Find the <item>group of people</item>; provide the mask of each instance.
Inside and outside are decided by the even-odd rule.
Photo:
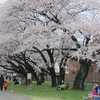
[[[69,84],[68,83],[64,83],[63,80],[60,86],[59,84],[57,87],[57,90],[67,90],[69,88]]]
[[[97,83],[93,86],[92,90],[89,95],[90,95],[94,98],[99,98],[99,100],[100,100],[100,85],[98,85]]]
[[[7,81],[4,81],[4,79],[3,75],[1,75],[0,80],[0,88],[2,92],[3,88],[6,90],[7,90],[8,86],[8,85]]]

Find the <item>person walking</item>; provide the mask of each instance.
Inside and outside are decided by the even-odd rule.
[[[0,88],[2,92],[3,89],[4,79],[3,75],[1,75],[0,80]]]

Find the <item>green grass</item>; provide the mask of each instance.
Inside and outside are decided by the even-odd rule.
[[[91,91],[91,90],[93,86],[94,85],[88,85],[84,86],[87,88],[84,90],[72,90],[72,84],[70,84],[70,88],[67,90],[62,90],[60,91],[56,90],[56,87],[54,88],[51,87],[51,83],[50,82],[46,82],[41,85],[36,85],[35,81],[34,83],[33,81],[32,90],[27,90],[28,88],[27,86],[23,86],[17,85],[19,86],[15,85],[17,86],[14,85],[13,87],[13,91],[20,94],[28,97],[32,99],[33,100],[82,100],[82,96],[85,95],[83,96],[87,96],[88,92]],[[12,85],[10,82],[9,87],[10,91],[12,89]]]

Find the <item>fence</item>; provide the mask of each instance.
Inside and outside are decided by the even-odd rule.
[[[85,81],[87,83],[93,83],[98,82],[99,84],[100,80],[100,73],[89,73]],[[68,82],[73,82],[75,79],[76,74],[66,74],[65,77],[65,81]]]
[[[86,79],[85,78],[85,83],[97,83],[95,82],[100,83],[100,73],[89,73]],[[73,82],[75,79],[76,74],[66,74],[65,77],[65,82]],[[45,74],[45,79],[46,81],[50,81],[51,79],[51,77],[47,74],[46,76]]]

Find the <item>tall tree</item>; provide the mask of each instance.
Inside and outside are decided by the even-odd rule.
[[[61,60],[64,63],[67,61],[67,57],[72,58],[77,56],[77,58],[81,65],[80,71],[83,70],[83,62],[82,64],[80,59],[84,59],[82,61],[86,61],[87,62],[89,60],[84,60],[86,59],[90,59],[89,61],[99,61],[99,57],[97,51],[99,51],[100,47],[100,43],[98,37],[100,36],[99,33],[99,27],[100,25],[98,20],[100,16],[98,16],[99,8],[99,1],[97,0],[95,2],[92,0],[91,1],[87,0],[48,0],[50,1],[44,0],[9,0],[4,4],[6,5],[1,6],[1,14],[0,18],[1,20],[0,24],[1,40],[0,45],[3,51],[1,54],[4,52],[5,53],[11,53],[9,54],[15,53],[13,54],[19,53],[26,50],[27,49],[32,50],[34,46],[35,47],[40,51],[46,48],[46,46],[49,46],[49,49],[47,49],[46,56],[47,61],[49,61],[51,65],[49,66],[53,66],[53,74],[55,73],[54,70],[54,60],[53,56],[55,56],[58,58],[65,58]],[[84,85],[81,85],[81,83],[84,84],[84,81],[81,82],[81,79],[80,82],[76,83],[76,80],[74,84],[80,84],[81,87],[76,87],[76,89],[83,89]],[[60,64],[61,72],[63,72],[63,77],[64,75],[63,68],[62,68],[65,64]],[[52,51],[56,49],[59,50],[59,55]],[[80,74],[80,77],[86,76],[87,75]],[[71,49],[75,49],[75,51],[71,51]],[[90,66],[90,63],[85,63],[88,65]],[[42,58],[38,56],[40,59]],[[95,56],[92,55],[94,54]]]

